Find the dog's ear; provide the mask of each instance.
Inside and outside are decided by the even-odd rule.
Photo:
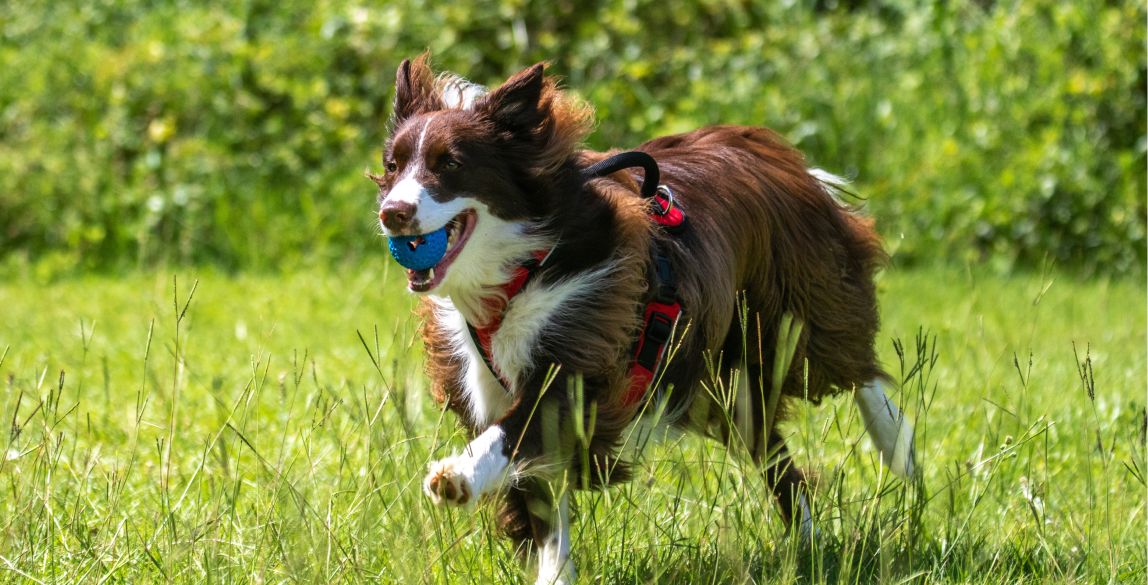
[[[429,65],[429,53],[424,53],[413,60],[404,60],[400,65],[396,73],[395,94],[392,121],[396,126],[411,116],[425,112],[439,110],[444,107],[441,98],[437,93],[435,87],[435,77]]]
[[[540,107],[540,102],[545,85],[544,64],[538,63],[514,75],[503,84],[476,103],[475,109],[488,117],[498,125],[513,132],[528,132],[538,127],[543,121],[545,116]]]

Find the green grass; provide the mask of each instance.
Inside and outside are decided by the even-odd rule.
[[[265,276],[186,272],[76,278],[38,285],[30,275],[13,275],[0,285],[0,415],[11,428],[0,464],[0,580],[16,582],[521,582],[525,579],[506,543],[494,536],[488,506],[473,515],[431,507],[419,488],[427,462],[463,444],[451,415],[439,412],[426,394],[408,296],[382,259],[356,268]],[[632,484],[580,497],[573,546],[581,580],[594,583],[933,582],[1145,582],[1145,287],[1125,281],[1082,282],[1058,273],[998,277],[979,270],[893,268],[881,280],[884,326],[878,346],[892,372],[914,369],[899,399],[916,420],[924,486],[919,492],[883,476],[849,400],[828,401],[819,408],[798,408],[788,427],[799,464],[817,473],[819,543],[810,549],[787,537],[759,474],[719,447],[688,437],[646,452]]]

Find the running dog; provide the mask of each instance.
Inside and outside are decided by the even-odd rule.
[[[433,397],[456,413],[472,440],[462,452],[432,463],[422,486],[434,504],[469,507],[489,495],[501,501],[500,527],[537,566],[537,583],[571,583],[569,507],[572,489],[598,488],[626,480],[629,460],[622,450],[643,419],[657,418],[659,426],[698,432],[744,452],[761,468],[786,523],[803,534],[811,533],[810,490],[801,471],[793,465],[777,426],[789,401],[851,393],[885,465],[905,478],[915,475],[912,428],[885,393],[895,384],[877,362],[874,345],[879,324],[874,275],[887,259],[872,221],[839,200],[840,178],[807,166],[803,156],[770,129],[721,125],[652,140],[625,154],[592,152],[580,146],[594,124],[591,108],[563,91],[538,63],[490,90],[454,75],[433,73],[425,55],[400,65],[382,175],[367,174],[378,185],[379,217],[385,236],[417,247],[433,231],[446,241],[440,259],[406,271],[409,290],[420,295],[421,329]]]

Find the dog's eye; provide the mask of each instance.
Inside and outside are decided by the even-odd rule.
[[[456,170],[460,168],[461,164],[455,159],[450,157],[445,157],[442,163],[444,169],[451,170]]]
[[[398,171],[398,166],[395,161],[391,160],[385,162],[385,168],[386,172],[391,173]]]

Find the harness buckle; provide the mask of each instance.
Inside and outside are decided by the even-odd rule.
[[[684,231],[687,221],[683,208],[677,204],[674,192],[667,185],[658,185],[652,197],[652,204],[648,214],[651,220],[669,234],[678,234]]]
[[[652,373],[656,372],[663,350],[669,339],[674,327],[674,318],[667,314],[660,311],[652,311],[648,320],[645,324],[639,351],[635,358],[636,363]]]
[[[669,316],[660,312],[654,312],[651,316],[650,322],[646,331],[647,340],[652,341],[659,345],[663,345],[668,341],[673,328],[673,319]]]

